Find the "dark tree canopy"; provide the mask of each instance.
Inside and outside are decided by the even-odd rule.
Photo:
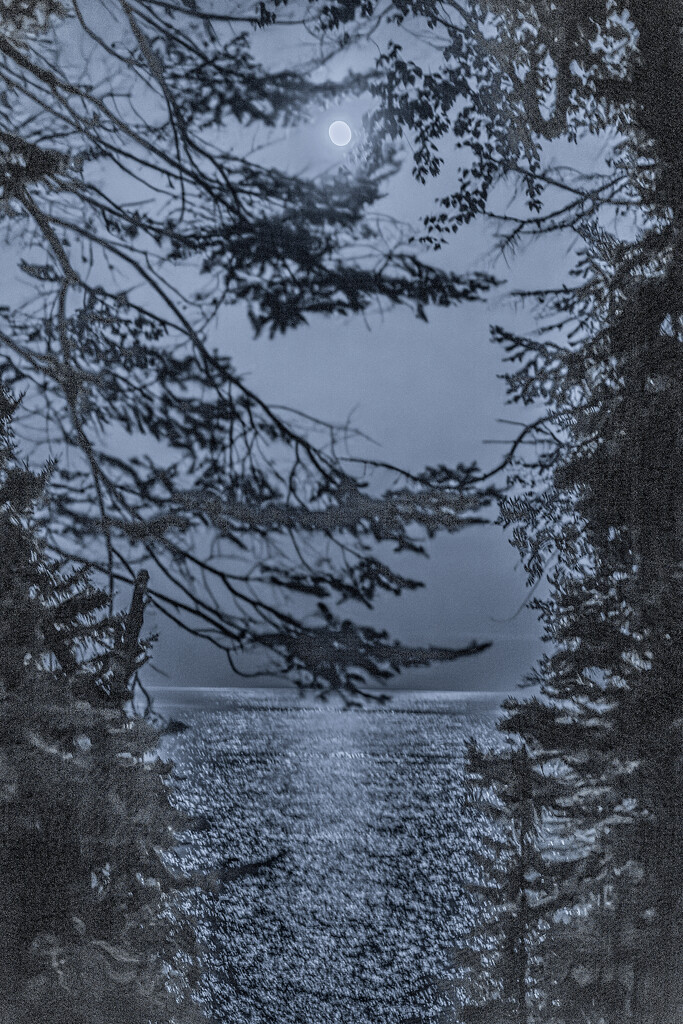
[[[681,739],[682,455],[683,312],[681,283],[683,135],[681,9],[676,3],[491,3],[395,4],[389,17],[406,24],[417,14],[429,26],[438,56],[429,70],[412,65],[398,45],[383,58],[386,76],[377,86],[384,103],[372,114],[379,131],[414,133],[417,178],[438,173],[450,143],[462,154],[461,176],[424,224],[424,239],[437,247],[478,214],[497,224],[499,249],[509,257],[523,242],[554,233],[577,252],[571,281],[553,289],[530,287],[518,297],[537,307],[539,329],[528,338],[497,326],[492,337],[505,348],[509,399],[527,411],[528,420],[500,468],[508,477],[501,521],[511,529],[533,585],[545,578],[549,596],[536,601],[550,649],[529,681],[540,687],[537,697],[508,700],[501,728],[528,748],[536,807],[552,845],[542,861],[555,872],[547,892],[538,894],[539,872],[528,872],[523,889],[539,906],[547,937],[539,947],[544,970],[533,973],[549,1001],[539,1009],[528,991],[518,1009],[521,1019],[541,1022],[651,1022],[677,1019],[683,1004],[680,951],[683,898]],[[494,790],[507,763],[494,755],[476,768]],[[581,150],[594,135],[602,146],[601,166],[587,166]],[[504,921],[510,905],[502,895],[495,920]]]
[[[28,0],[9,4],[0,29],[0,151],[3,225],[20,271],[0,310],[0,378],[15,392],[26,393],[21,431],[57,461],[50,482],[49,549],[105,572],[111,582],[132,582],[142,563],[151,571],[150,599],[170,618],[225,650],[230,658],[255,644],[275,655],[274,668],[320,688],[351,689],[410,665],[478,650],[402,650],[382,634],[338,617],[333,604],[350,600],[369,606],[378,592],[416,586],[379,559],[378,544],[417,551],[432,534],[478,522],[491,494],[477,492],[473,467],[437,468],[415,475],[395,471],[390,488],[373,496],[363,475],[369,466],[339,454],[348,432],[267,404],[240,378],[219,313],[231,305],[247,311],[254,334],[281,335],[320,315],[350,315],[404,304],[424,319],[426,309],[483,297],[494,279],[481,273],[462,277],[425,263],[400,224],[389,225],[372,211],[398,161],[394,145],[368,146],[362,161],[319,176],[296,177],[260,161],[250,145],[252,127],[285,127],[344,97],[382,89],[383,68],[326,80],[311,67],[269,71],[252,54],[253,35],[277,17],[296,23],[296,9],[202,12],[198,6],[143,0]],[[331,55],[373,29],[378,19],[353,6],[303,6],[307,26],[321,35],[320,69]]]
[[[171,871],[170,858],[179,831],[195,824],[172,806],[167,782],[172,766],[153,755],[160,735],[149,716],[130,716],[128,705],[136,673],[147,656],[148,642],[140,637],[144,575],[129,614],[107,614],[107,593],[93,587],[82,569],[71,572],[45,555],[38,514],[48,474],[33,474],[17,457],[10,426],[16,408],[7,394],[0,390],[0,592],[2,596],[0,679],[0,864],[3,880],[0,907],[0,1019],[15,1024],[53,1024],[58,1021],[88,1024],[168,1024],[204,1020],[190,994],[199,969],[196,936],[179,912],[180,889],[197,885],[197,879]]]

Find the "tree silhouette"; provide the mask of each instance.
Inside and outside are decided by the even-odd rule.
[[[462,152],[462,173],[424,225],[423,240],[437,247],[480,213],[497,225],[499,250],[510,257],[522,243],[557,232],[578,245],[572,280],[554,289],[528,288],[517,297],[537,306],[540,328],[529,338],[496,327],[493,337],[506,349],[508,396],[531,414],[497,471],[508,474],[501,519],[511,530],[533,586],[545,579],[550,596],[536,601],[551,649],[529,681],[540,686],[539,697],[508,700],[500,728],[524,741],[546,782],[534,797],[544,829],[557,842],[544,861],[573,866],[564,898],[569,919],[558,908],[551,925],[559,968],[543,980],[558,1021],[675,1021],[681,1014],[680,924],[682,899],[680,722],[681,480],[681,215],[683,211],[680,11],[675,4],[508,4],[490,3],[401,5],[396,21],[425,16],[441,58],[428,71],[410,62],[398,44],[386,50],[373,123],[378,134],[410,131],[415,141],[415,175],[422,180],[440,170],[446,137]],[[597,135],[603,148],[600,166],[581,169],[580,147],[574,169],[563,164],[571,144],[584,142]],[[563,154],[553,160],[555,141]]]
[[[148,642],[139,638],[141,622],[136,605],[129,614],[107,615],[107,593],[92,587],[82,569],[69,573],[45,556],[38,514],[47,474],[34,474],[18,461],[10,428],[15,405],[5,392],[0,392],[0,558],[3,656],[0,665],[0,766],[2,805],[0,856],[3,882],[0,904],[0,1016],[3,1021],[72,1021],[76,1024],[158,1024],[202,1019],[190,995],[198,967],[196,938],[174,902],[181,889],[199,881],[173,872],[168,858],[179,830],[192,827],[192,821],[171,806],[166,780],[172,766],[152,756],[160,734],[149,718],[129,715],[134,674],[145,659]],[[143,598],[144,576],[139,579],[137,605]]]
[[[3,192],[2,217],[19,269],[15,294],[0,310],[0,377],[6,386],[26,393],[19,430],[57,461],[50,482],[49,550],[107,574],[111,595],[116,581],[132,584],[142,564],[150,571],[149,600],[175,622],[226,651],[229,659],[260,644],[275,671],[288,672],[301,684],[352,691],[404,667],[482,649],[404,651],[387,637],[338,618],[332,603],[353,601],[367,607],[379,591],[397,593],[419,584],[398,574],[378,557],[378,544],[420,552],[424,538],[483,521],[480,511],[492,495],[476,490],[472,467],[432,468],[413,475],[392,469],[393,485],[373,496],[364,477],[372,463],[339,454],[350,432],[268,404],[247,386],[233,365],[220,311],[235,305],[247,313],[253,333],[283,334],[317,316],[362,314],[371,307],[407,305],[423,318],[427,308],[480,298],[494,281],[489,275],[457,276],[420,260],[404,229],[372,212],[398,162],[391,145],[318,177],[293,176],[259,161],[250,148],[251,128],[294,125],[325,105],[367,90],[380,71],[323,80],[309,68],[270,71],[250,52],[253,30],[274,20],[264,4],[255,17],[220,10],[204,15],[197,5],[124,0],[103,4],[25,0],[10,3],[0,31],[0,160]],[[317,65],[358,36],[335,6],[316,10],[315,26],[330,41]]]
[[[484,751],[473,741],[469,742],[466,761],[470,798],[480,816],[479,827],[473,836],[469,859],[476,878],[471,887],[478,897],[479,912],[461,936],[458,961],[461,977],[460,1018],[467,1024],[479,1022],[529,1024],[538,1008],[539,971],[542,960],[539,921],[546,923],[548,872],[541,856],[536,797],[538,783],[532,761],[526,747]]]

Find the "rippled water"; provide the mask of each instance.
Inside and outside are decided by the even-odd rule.
[[[302,702],[291,691],[175,691],[163,694],[158,706],[193,726],[169,745],[183,779],[177,783],[180,803],[209,817],[210,825],[184,854],[187,862],[205,867],[242,865],[282,854],[274,864],[225,882],[219,895],[205,896],[191,907],[208,942],[207,1000],[217,1020],[230,1024],[387,1024],[437,1020],[452,971],[452,949],[459,925],[472,911],[464,877],[470,813],[464,799],[462,780],[463,743],[471,735],[490,737],[501,695],[398,694],[387,708],[345,711],[336,705]]]

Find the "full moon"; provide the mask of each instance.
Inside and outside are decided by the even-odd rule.
[[[328,133],[331,140],[335,145],[341,147],[345,146],[350,142],[352,135],[349,125],[344,120],[335,120],[329,127]]]

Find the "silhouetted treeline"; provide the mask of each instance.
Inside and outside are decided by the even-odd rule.
[[[24,1024],[143,1024],[200,1019],[190,993],[199,969],[194,931],[178,912],[177,896],[182,888],[198,882],[173,872],[169,859],[179,829],[191,827],[191,821],[172,807],[166,779],[171,766],[154,756],[160,733],[149,717],[129,713],[136,677],[149,645],[140,635],[145,580],[143,574],[130,613],[109,614],[107,593],[92,587],[84,570],[71,571],[47,557],[41,538],[40,517],[46,474],[33,474],[16,456],[10,427],[16,404],[0,390],[0,772],[2,812],[0,819],[0,1021]]]
[[[683,1021],[682,899],[683,887],[682,634],[680,612],[683,593],[683,386],[681,257],[683,250],[683,93],[680,4],[634,3],[622,12],[610,4],[505,4],[484,1],[457,16],[440,82],[453,84],[452,127],[473,158],[462,179],[463,188],[443,201],[443,214],[426,224],[426,235],[437,243],[480,210],[498,222],[500,249],[510,255],[521,241],[555,232],[580,240],[572,280],[557,287],[522,293],[539,310],[539,331],[528,339],[494,327],[511,368],[506,376],[510,400],[534,411],[500,467],[509,477],[500,520],[511,528],[532,586],[546,578],[548,597],[535,600],[550,650],[528,681],[540,688],[532,698],[507,700],[499,728],[510,742],[497,751],[471,750],[470,771],[487,824],[473,846],[483,889],[482,918],[463,939],[459,1019],[469,1021],[520,1021],[537,1024],[648,1024]],[[603,163],[588,170],[552,166],[552,142],[583,142],[593,134],[604,142]],[[493,187],[515,176],[528,210],[498,212]]]

